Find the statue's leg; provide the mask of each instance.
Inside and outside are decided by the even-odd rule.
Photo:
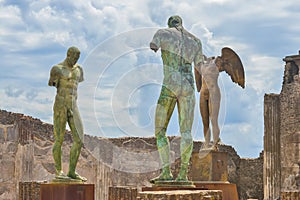
[[[56,102],[58,101],[57,99],[54,105],[54,114],[53,118],[54,128],[53,126],[54,137],[55,141],[52,149],[53,157],[55,165],[56,173],[56,178],[67,178],[67,176],[63,174],[61,161],[62,159],[62,143],[63,143],[66,126],[67,115],[67,111],[65,107],[62,102]]]
[[[202,120],[203,125],[204,137],[205,141],[204,146],[204,148],[208,148],[211,138],[211,134],[209,124],[209,117],[210,119],[209,112],[209,100],[208,95],[201,91],[200,94],[200,112]]]
[[[180,146],[181,156],[181,165],[179,173],[176,179],[176,181],[188,181],[187,175],[188,171],[188,167],[193,148],[193,140],[191,132],[194,116],[195,98],[194,93],[193,95],[180,97],[178,101],[179,122],[181,135],[181,142]]]
[[[219,91],[218,90],[211,94],[210,99],[210,107],[209,105],[210,111],[210,115],[212,127],[213,137],[213,142],[214,146],[219,142],[220,138],[219,139],[220,131],[218,121],[218,120],[220,105],[221,96]]]
[[[150,182],[155,183],[155,181],[173,180],[173,178],[172,174],[170,170],[170,158],[169,160],[170,148],[169,141],[166,135],[166,131],[167,127],[175,106],[176,102],[176,98],[164,87],[163,87],[157,104],[155,116],[155,133],[157,145],[158,150],[162,164],[162,172],[159,176],[155,178],[150,180]]]
[[[72,110],[67,111],[69,115],[68,119],[68,123],[70,127],[72,133],[73,143],[70,153],[69,170],[68,175],[70,178],[77,179],[84,181],[88,180],[84,177],[81,177],[80,175],[76,173],[76,167],[83,143],[84,137],[83,125],[80,116],[78,109],[76,105],[74,105]]]

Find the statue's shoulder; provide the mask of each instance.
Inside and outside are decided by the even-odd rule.
[[[83,69],[81,65],[77,64],[76,63],[74,67],[79,71],[80,71],[81,75],[83,73]]]
[[[75,69],[79,71],[79,78],[80,76],[79,81],[80,82],[82,82],[84,80],[83,75],[83,69],[81,65],[77,64],[73,67],[77,68]]]
[[[63,67],[62,63],[58,63],[60,64],[57,64],[53,66],[52,65],[51,72],[57,72],[61,71]]]
[[[187,31],[185,31],[185,33],[188,37],[194,39],[192,40],[198,44],[201,44],[201,40],[193,34]]]
[[[157,30],[156,35],[162,37],[169,37],[171,33],[172,34],[174,31],[170,28],[165,28]]]

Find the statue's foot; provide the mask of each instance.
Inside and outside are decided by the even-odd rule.
[[[81,176],[77,173],[75,172],[73,173],[69,172],[67,176],[70,178],[83,181],[84,182],[88,181],[87,180],[85,177]]]
[[[211,150],[212,149],[212,145],[209,143],[204,143],[201,147],[200,151],[203,150]]]
[[[55,178],[58,179],[70,179],[70,177],[69,177],[62,172],[64,171],[59,171],[57,172],[56,173]]]
[[[218,145],[216,144],[212,146],[212,150],[215,151],[219,151]]]
[[[150,183],[155,184],[155,182],[162,181],[170,181],[174,180],[173,177],[174,176],[170,173],[161,173],[159,176],[150,180]]]
[[[220,139],[219,137],[215,142],[213,142],[212,146],[212,150],[217,151],[219,151],[218,145],[221,144],[223,144]]]
[[[189,181],[186,175],[182,176],[179,174],[175,181],[178,182],[189,182]]]

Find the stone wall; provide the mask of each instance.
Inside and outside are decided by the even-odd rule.
[[[154,137],[146,138],[131,137],[117,138],[102,138],[86,135],[85,138],[85,146],[82,150],[77,169],[79,173],[87,177],[89,183],[94,183],[95,187],[96,199],[108,200],[108,188],[111,186],[133,186],[139,188],[146,186],[151,186],[148,180],[159,175],[160,164],[156,146],[156,141]],[[52,125],[44,123],[37,119],[19,114],[12,113],[0,110],[0,150],[0,170],[7,170],[0,174],[0,199],[17,199],[18,182],[51,180],[54,176],[54,166],[52,156],[53,135],[52,133],[53,129]],[[231,183],[237,184],[239,196],[241,200],[252,198],[262,199],[263,194],[262,189],[262,157],[255,159],[241,159],[236,152],[231,146],[223,145],[219,146],[220,151],[228,152],[228,178]],[[172,170],[176,176],[180,161],[180,137],[169,137],[171,145]],[[70,133],[66,133],[63,149],[63,168],[65,172],[68,167],[68,159],[70,148],[72,141]],[[198,152],[202,144],[201,142],[195,142],[193,151]]]
[[[298,55],[288,56],[283,59],[286,63],[285,65],[282,89],[280,94],[269,94],[265,95],[265,100],[264,105],[265,113],[264,117],[265,123],[264,148],[265,155],[264,166],[264,199],[267,200],[279,199],[282,192],[295,191],[300,191],[300,172],[299,168],[300,154],[300,79],[299,77],[300,51]]]
[[[280,95],[281,104],[280,105],[280,110],[283,112],[280,112],[281,123],[280,130],[281,152],[281,190],[287,190],[296,189],[300,190],[300,186],[299,189],[292,180],[295,177],[299,170],[298,162],[300,161],[300,81],[296,81],[289,84],[283,85],[282,91]]]
[[[48,181],[54,178],[55,169],[52,156],[53,136],[52,132],[53,128],[51,124],[46,124],[37,119],[20,114],[16,114],[4,111],[0,111],[0,118],[0,147],[0,199],[6,200],[17,199],[19,188],[19,182],[44,181]],[[109,178],[108,182],[102,181],[100,177],[104,176],[110,170],[97,161],[86,148],[83,148],[79,160],[77,168],[78,172],[85,175],[88,179],[89,183],[96,183],[101,186],[106,184],[103,190],[100,187],[96,188],[96,199],[104,199],[108,192]],[[72,142],[70,134],[66,132],[63,150],[63,154],[62,158],[64,171],[66,172],[68,168],[69,153]],[[108,191],[104,191],[106,187]]]

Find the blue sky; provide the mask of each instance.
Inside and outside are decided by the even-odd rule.
[[[220,55],[221,47],[228,46],[233,48],[240,56],[245,68],[246,88],[241,88],[232,82],[227,74],[222,73],[219,82],[222,92],[222,99],[220,116],[221,136],[223,143],[234,146],[241,157],[257,157],[263,148],[263,97],[265,93],[280,93],[284,66],[282,58],[288,55],[298,54],[300,47],[299,5],[296,0],[284,1],[275,0],[271,2],[264,0],[241,1],[235,0],[163,1],[155,0],[132,0],[126,1],[118,0],[104,1],[88,0],[66,1],[54,0],[0,0],[0,57],[1,63],[0,86],[0,109],[21,113],[38,118],[48,123],[52,123],[52,108],[56,88],[47,87],[50,68],[64,59],[68,46],[77,46],[82,52],[79,62],[84,68],[85,80],[80,86],[78,103],[83,120],[86,134],[104,137],[140,136],[153,136],[153,117],[162,79],[162,72],[160,54],[155,54],[147,48],[153,35],[158,28],[166,27],[168,17],[175,14],[181,16],[185,28],[202,40],[204,53],[208,56]],[[193,129],[194,140],[203,140],[202,126],[198,106],[196,104]],[[168,128],[168,135],[179,135],[176,110]]]

